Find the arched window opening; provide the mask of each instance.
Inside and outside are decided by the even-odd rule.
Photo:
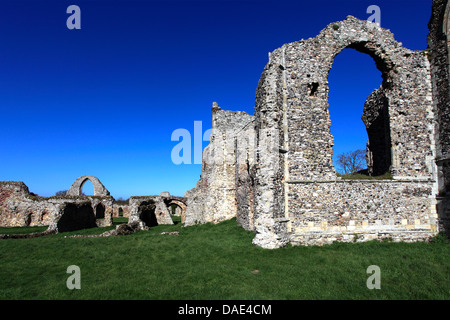
[[[80,195],[83,195],[90,196],[94,195],[94,187],[92,183],[89,179],[87,179],[81,184],[80,191]]]
[[[177,204],[176,203],[172,203],[168,208],[171,215],[172,220],[174,224],[178,224],[182,222],[181,220],[182,208]]]
[[[376,64],[374,60],[370,55],[346,48],[336,56],[328,77],[329,85],[329,108],[331,124],[330,129],[334,139],[333,154],[333,163],[337,172],[342,175],[358,173],[371,176],[381,175],[389,171],[390,163],[390,140],[388,106],[388,102],[383,89],[383,74],[379,71],[380,63]]]
[[[96,219],[104,219],[105,217],[105,207],[102,203],[98,203],[95,209],[95,215]]]

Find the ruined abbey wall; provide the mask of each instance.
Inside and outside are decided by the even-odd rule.
[[[170,215],[175,214],[182,216],[182,222],[186,215],[186,199],[182,197],[171,196],[169,192],[163,192],[158,196],[138,196],[130,197],[127,205],[117,204],[109,192],[95,176],[82,176],[73,183],[66,195],[47,197],[40,197],[31,193],[26,185],[20,181],[0,181],[0,227],[49,226],[43,235],[60,232],[73,231],[86,228],[113,226],[113,216],[119,216],[119,208],[122,208],[123,216],[129,218],[129,223],[135,224],[139,229],[147,229],[152,226],[163,224],[169,225],[174,223]],[[88,179],[94,184],[94,196],[82,195],[82,186]],[[3,234],[0,238],[9,238]],[[173,206],[176,209],[171,212]]]
[[[28,188],[22,181],[2,181],[0,184],[0,227],[46,226],[53,230],[76,228],[77,222],[64,217],[63,223],[60,222],[61,217],[66,213],[70,211],[68,215],[74,215],[72,220],[76,220],[76,216],[75,212],[79,209],[84,212],[88,212],[94,223],[86,223],[80,220],[82,225],[99,226],[108,226],[112,225],[112,208],[114,199],[110,196],[65,196],[43,197],[36,196],[30,193]],[[71,227],[64,226],[64,220],[68,223]],[[86,204],[91,208],[87,211],[85,210]]]
[[[450,47],[450,6],[447,0],[434,0],[432,14],[428,26],[430,31],[428,36],[429,52],[429,58],[431,65],[431,70],[433,89],[433,105],[435,109],[436,142],[436,161],[437,165],[438,195],[438,202],[437,209],[439,217],[440,229],[446,229],[450,235],[450,133],[450,107],[449,103],[450,99],[449,82],[450,67],[449,63]]]
[[[448,134],[447,122],[436,115],[435,90],[432,79],[436,73],[428,51],[413,51],[403,47],[390,31],[375,24],[349,16],[346,20],[332,23],[322,30],[317,37],[286,44],[269,54],[269,60],[261,76],[256,92],[254,119],[245,125],[235,120],[222,127],[218,125],[213,113],[214,136],[234,142],[234,148],[219,148],[221,142],[213,138],[203,154],[202,176],[196,188],[187,192],[188,202],[187,221],[200,223],[221,221],[234,212],[238,222],[243,227],[256,233],[253,243],[265,248],[278,248],[288,243],[309,245],[328,243],[335,241],[362,241],[387,238],[405,241],[425,240],[443,230],[442,215],[438,215],[439,201],[438,167],[436,163],[441,134]],[[335,57],[346,47],[371,56],[382,74],[383,84],[367,98],[362,116],[368,132],[367,155],[369,175],[375,176],[388,173],[393,179],[346,180],[337,176],[333,163],[333,137],[330,131],[330,118],[328,108],[328,75]],[[233,155],[235,164],[208,164],[213,151],[219,150],[225,155]],[[225,181],[229,181],[227,188],[218,188]],[[445,101],[441,107],[448,107],[448,95]],[[235,135],[239,131],[247,131],[242,135]]]
[[[229,219],[237,215],[236,187],[236,144],[249,140],[247,134],[254,129],[250,124],[253,122],[253,117],[244,112],[236,111],[238,112],[221,110],[215,102],[212,109],[212,131],[210,139],[210,144],[203,150],[202,165],[202,172],[201,177],[195,188],[186,192],[185,196],[188,200],[185,223],[186,227],[197,223],[218,222]]]
[[[255,114],[262,131],[268,127],[279,135],[279,148],[288,151],[284,153],[278,152],[271,161],[273,170],[266,174],[266,184],[271,186],[273,193],[270,200],[264,194],[264,185],[256,186],[262,196],[256,199],[257,212],[265,215],[256,226],[255,243],[270,247],[281,246],[299,233],[303,235],[308,229],[298,227],[321,221],[334,225],[330,217],[338,211],[364,216],[364,211],[369,215],[392,216],[395,211],[399,217],[408,210],[404,205],[387,211],[385,206],[375,205],[368,209],[363,199],[365,195],[354,192],[354,183],[350,190],[347,183],[335,184],[338,179],[332,162],[333,150],[333,138],[330,132],[330,118],[328,110],[328,74],[336,55],[345,48],[353,48],[372,57],[383,75],[382,93],[388,105],[389,127],[386,131],[390,145],[391,162],[387,168],[396,180],[402,180],[403,184],[394,183],[399,192],[389,192],[383,197],[386,202],[395,204],[418,183],[426,184],[425,194],[411,201],[418,202],[423,196],[432,198],[436,191],[433,184],[434,156],[434,133],[430,65],[424,52],[410,51],[397,42],[389,31],[369,22],[348,16],[347,20],[330,24],[315,38],[287,44],[271,53],[270,60],[265,69],[258,89],[265,93],[256,99]],[[428,205],[426,221],[434,221],[433,200]],[[357,195],[352,204],[338,205],[348,198],[348,194]],[[423,230],[427,236],[431,235],[435,227],[429,223]],[[380,182],[370,182],[370,189],[381,189]],[[380,233],[395,226],[388,223],[379,228]],[[312,182],[320,186],[316,192],[309,192]],[[328,227],[321,230],[312,229],[314,233],[321,232],[328,233]],[[392,184],[387,180],[383,185],[383,189]],[[362,182],[364,187],[368,187],[368,182]],[[267,228],[267,221],[274,225]],[[266,242],[271,236],[275,240]],[[257,170],[256,176],[261,176]]]

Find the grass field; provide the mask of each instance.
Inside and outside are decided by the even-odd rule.
[[[251,245],[254,234],[238,227],[234,219],[215,225],[210,224],[188,227],[184,227],[179,223],[172,226],[159,226],[127,236],[100,238],[65,238],[69,235],[100,233],[112,228],[97,228],[30,239],[16,239],[0,240],[0,299],[188,299],[216,300],[221,299],[283,299],[450,299],[450,245],[441,237],[432,243],[398,243],[373,241],[365,243],[338,243],[321,247],[290,247],[274,250],[267,250]],[[365,284],[369,275],[365,272],[370,265],[379,265],[381,273],[381,289],[369,290]],[[66,268],[71,265],[79,266],[81,273],[81,289],[70,290],[65,286],[69,275]],[[0,228],[0,233],[14,233],[44,231],[45,227],[29,228]],[[160,234],[165,231],[178,231],[179,235]]]

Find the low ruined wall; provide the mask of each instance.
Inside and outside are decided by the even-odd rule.
[[[134,196],[129,198],[129,223],[139,223],[141,229],[146,229],[146,228],[158,225],[172,225],[173,221],[170,214],[168,209],[164,201],[165,198],[160,196]]]
[[[28,188],[22,181],[2,181],[0,184],[0,226],[7,227],[40,226],[52,225],[55,230],[57,225],[64,211],[68,204],[78,205],[84,203],[88,203],[92,210],[94,216],[94,220],[97,226],[108,226],[112,225],[112,214],[113,198],[110,196],[66,196],[44,197],[36,196],[30,193]],[[96,216],[97,212],[102,212],[102,217]],[[97,211],[97,206],[101,206],[101,210]]]
[[[59,209],[57,204],[42,200],[38,197],[33,197],[30,193],[28,187],[23,182],[17,181],[0,181],[0,226],[5,227],[38,226],[49,225],[55,213]]]
[[[363,180],[340,180],[332,182],[308,182],[289,184],[289,213],[287,230],[291,244],[318,245],[335,241],[364,241],[376,239],[391,238],[395,240],[409,241],[424,240],[436,234],[437,226],[436,201],[431,197],[433,184],[429,182],[380,180],[381,181]]]

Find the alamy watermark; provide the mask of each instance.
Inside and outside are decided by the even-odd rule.
[[[81,29],[81,10],[79,6],[75,5],[71,5],[67,8],[66,13],[71,14],[67,19],[66,21],[66,25],[69,30],[77,29]]]
[[[258,160],[269,166],[277,166],[279,162],[274,159],[282,155],[283,151],[280,146],[279,131],[275,128],[260,129],[258,133],[259,136],[258,145],[256,145],[256,137],[253,130],[246,131],[245,128],[237,129],[233,128],[214,131],[211,128],[203,132],[202,121],[195,121],[193,135],[186,129],[180,128],[173,131],[171,137],[171,141],[179,142],[171,149],[171,162],[177,165],[184,164],[194,164],[219,165],[228,164],[232,165],[237,164],[246,164],[252,161],[254,152],[260,155],[265,155]],[[211,141],[208,152],[205,153],[202,147],[204,141]]]
[[[174,130],[171,136],[171,141],[181,141],[171,150],[171,158],[173,163],[177,165],[182,164],[192,164],[192,139],[193,137],[193,152],[194,156],[193,163],[196,164],[202,164],[203,141],[209,141],[211,135],[212,129],[208,129],[203,134],[202,127],[202,121],[194,121],[194,133],[192,137],[190,131],[186,129],[181,128]]]
[[[372,14],[368,17],[367,21],[372,22],[378,25],[379,27],[381,24],[381,10],[379,6],[375,5],[371,5],[367,8],[366,13],[368,14]]]
[[[367,288],[371,290],[374,289],[381,289],[381,274],[380,267],[376,265],[372,265],[367,268],[366,273],[372,275],[367,278],[366,284]]]
[[[66,272],[72,275],[67,278],[66,284],[67,288],[71,290],[76,289],[81,289],[81,272],[79,267],[75,265],[71,265],[67,267],[67,271]]]

